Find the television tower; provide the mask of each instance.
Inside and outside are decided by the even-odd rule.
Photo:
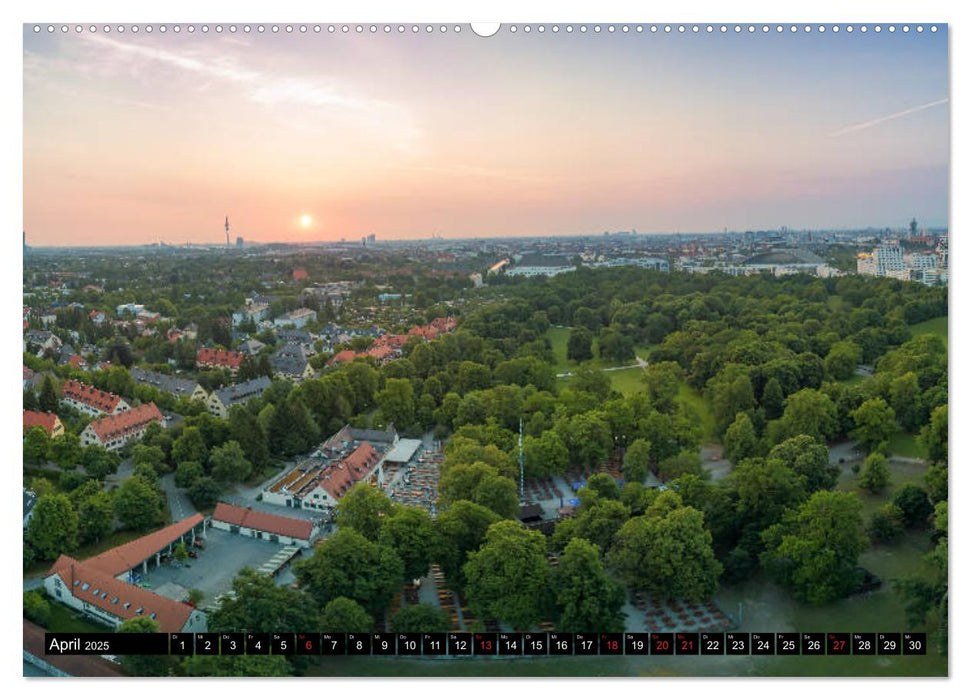
[[[227,214],[225,221],[226,243],[226,247],[229,248],[230,246],[230,226]]]

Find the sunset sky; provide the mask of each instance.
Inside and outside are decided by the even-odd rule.
[[[486,39],[463,33],[317,34],[144,33],[24,33],[24,228],[32,245],[220,242],[226,214],[236,235],[259,241],[337,240],[375,233],[380,238],[570,235],[635,228],[642,232],[690,232],[758,228],[838,228],[905,225],[913,215],[925,225],[946,225],[948,208],[949,126],[947,34],[943,24],[937,33],[685,34],[502,32]]]

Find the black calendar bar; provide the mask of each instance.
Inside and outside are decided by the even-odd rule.
[[[219,655],[406,656],[479,656],[483,657],[516,656],[692,655],[701,656],[813,655],[824,656],[859,655],[927,655],[927,633],[909,632],[865,632],[843,633],[804,632],[652,633],[637,632],[615,633],[508,632],[490,633],[270,633],[224,632],[220,633],[45,633],[46,654],[50,656],[71,655]]]

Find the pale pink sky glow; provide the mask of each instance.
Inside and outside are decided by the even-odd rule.
[[[234,234],[250,240],[334,240],[374,233],[383,238],[578,234],[635,227],[641,231],[695,231],[776,227],[837,227],[898,225],[911,216],[932,225],[946,222],[949,137],[946,35],[879,37],[665,37],[441,36],[335,36],[39,35],[24,30],[24,228],[35,245],[214,242],[221,240],[223,217],[229,214]],[[313,216],[313,227],[299,228],[302,214]]]

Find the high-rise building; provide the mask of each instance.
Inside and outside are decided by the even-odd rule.
[[[909,225],[909,234],[911,239],[916,238],[917,236],[917,223],[915,218],[912,219]]]
[[[227,248],[230,247],[230,226],[227,214],[225,221],[226,245]]]
[[[238,236],[236,239],[236,248],[238,249],[242,249],[243,247],[244,242],[243,237]]]

